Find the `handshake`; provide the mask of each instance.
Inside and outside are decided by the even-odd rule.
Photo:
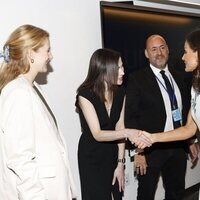
[[[125,129],[125,138],[128,138],[130,142],[136,146],[137,147],[141,149],[144,149],[146,147],[150,147],[154,142],[155,144],[154,138],[153,140],[153,135],[145,131],[134,129]]]

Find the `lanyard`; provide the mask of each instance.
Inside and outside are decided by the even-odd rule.
[[[165,90],[167,92],[169,97],[172,104],[173,109],[176,109],[175,102],[175,91],[173,82],[171,76],[169,77],[170,79],[170,83],[172,87],[172,91],[173,91],[172,95],[169,94],[169,92],[168,92],[166,87],[156,75],[155,76],[157,80],[158,80],[161,85]]]

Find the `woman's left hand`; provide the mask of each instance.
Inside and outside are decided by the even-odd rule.
[[[119,186],[119,190],[120,192],[124,191],[125,185],[125,179],[124,168],[124,164],[122,163],[118,163],[118,164],[114,172],[112,183],[112,185],[114,185],[116,181],[117,178]]]

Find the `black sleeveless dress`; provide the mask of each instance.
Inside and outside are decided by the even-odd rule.
[[[92,103],[96,111],[99,120],[100,126],[102,130],[115,130],[115,126],[119,119],[122,108],[124,98],[125,94],[124,89],[121,85],[117,91],[114,97],[112,107],[109,116],[105,107],[104,103],[100,101],[99,97],[96,96],[94,92],[85,89],[81,91],[77,94],[77,99],[76,104],[79,113],[82,132],[79,142],[78,151],[78,160],[80,177],[82,197],[82,200],[111,200],[111,193],[113,193],[115,200],[120,200],[122,195],[119,191],[117,182],[113,187],[112,184],[112,180],[115,169],[117,165],[118,151],[117,141],[111,142],[99,142],[94,139],[82,112],[78,104],[78,96],[82,96],[88,100]]]

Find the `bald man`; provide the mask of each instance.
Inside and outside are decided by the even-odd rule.
[[[171,66],[168,65],[169,50],[165,39],[159,35],[151,35],[146,42],[145,56],[149,61],[149,66],[147,66],[141,70],[133,73],[128,80],[126,95],[125,124],[127,128],[134,128],[147,131],[153,133],[171,130],[180,126],[185,123],[189,105],[185,87],[184,82],[184,77]],[[134,165],[136,171],[138,175],[138,189],[137,200],[154,200],[158,181],[160,175],[162,176],[165,192],[165,200],[183,200],[185,184],[186,161],[187,157],[185,149],[186,145],[186,142],[182,142],[160,143],[156,144],[135,156]]]

